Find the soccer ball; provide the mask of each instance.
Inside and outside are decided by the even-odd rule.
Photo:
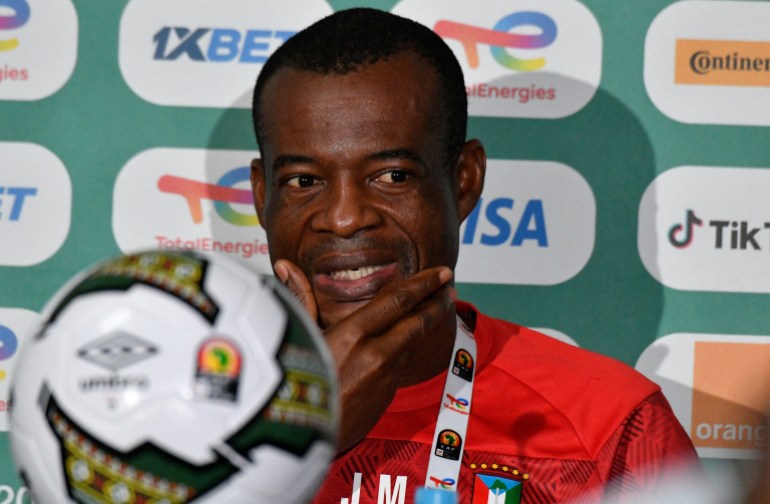
[[[181,252],[151,251],[109,259],[70,281],[45,308],[39,329],[22,350],[12,386],[11,449],[19,472],[37,503],[223,504],[306,503],[313,497],[334,454],[338,418],[336,378],[320,334],[301,306],[273,278],[259,275],[226,258]]]

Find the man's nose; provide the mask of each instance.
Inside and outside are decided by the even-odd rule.
[[[336,181],[325,188],[323,196],[319,202],[320,207],[313,220],[312,227],[314,231],[332,232],[343,238],[350,237],[362,230],[378,226],[382,221],[379,213],[373,203],[373,195],[369,194],[366,187],[352,181]]]

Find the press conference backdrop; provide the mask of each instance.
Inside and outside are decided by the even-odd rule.
[[[770,41],[770,1],[569,0],[405,0],[401,1],[281,0],[0,0],[0,503],[26,502],[28,498],[11,467],[8,446],[9,385],[17,355],[46,300],[74,273],[104,257],[141,248],[185,248],[224,252],[268,271],[266,239],[251,206],[247,166],[256,153],[248,109],[251,86],[267,55],[296,31],[335,10],[361,5],[390,10],[428,25],[446,40],[463,66],[469,98],[469,135],[483,140],[490,158],[487,184],[482,200],[461,229],[461,256],[456,275],[460,295],[493,316],[510,319],[624,361],[660,383],[710,471],[748,470],[767,440],[761,416],[770,403]]]

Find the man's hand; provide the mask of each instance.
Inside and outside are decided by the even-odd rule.
[[[454,335],[455,321],[450,311],[453,306],[450,283],[452,272],[448,267],[437,267],[422,271],[399,283],[386,288],[364,306],[324,331],[325,339],[336,363],[339,378],[342,416],[338,444],[339,452],[345,451],[363,438],[380,418],[400,386],[416,383],[434,376],[448,365]],[[289,261],[281,259],[273,265],[276,275],[304,305],[312,317],[317,320],[318,311],[310,282],[299,268]]]

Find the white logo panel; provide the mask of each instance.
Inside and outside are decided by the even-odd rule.
[[[9,425],[9,413],[12,406],[10,399],[10,389],[13,373],[20,350],[24,342],[29,338],[40,318],[39,314],[29,310],[14,308],[0,308],[0,432],[7,432]]]
[[[552,285],[563,282],[573,277],[583,269],[592,254],[595,236],[596,204],[592,190],[583,177],[573,169],[558,162],[491,160],[488,164],[484,191],[480,202],[460,228],[460,251],[456,274],[457,281],[482,283]]]
[[[699,167],[679,167],[667,171],[657,177],[644,192],[639,208],[638,250],[643,263],[652,276],[666,286],[682,290],[761,293],[770,291],[770,284],[766,280],[770,275],[770,212],[765,189],[770,186],[770,170],[762,169]]]
[[[50,0],[46,2],[36,2],[29,0],[5,0],[0,7],[0,100],[21,100],[25,101],[38,100],[49,96],[60,89],[69,79],[74,69],[77,57],[78,21],[75,9],[70,0]]]
[[[770,125],[770,101],[767,96],[770,85],[770,67],[767,60],[770,49],[770,3],[764,2],[696,0],[677,2],[664,9],[655,19],[648,30],[645,43],[644,81],[650,99],[661,112],[675,120],[687,123],[750,125]]]
[[[134,92],[147,101],[161,105],[233,108],[251,108],[251,91],[257,76],[268,56],[293,34],[332,12],[331,6],[321,0],[276,0],[256,2],[244,0],[222,0],[215,2],[207,0],[133,0],[127,4],[121,20],[119,44],[119,64],[125,80]]]
[[[595,94],[601,79],[602,37],[599,25],[592,13],[582,4],[573,0],[524,0],[513,3],[501,0],[484,1],[483,8],[469,0],[403,0],[393,9],[394,13],[413,19],[431,28],[442,37],[453,50],[463,68],[469,97],[469,114],[478,116],[556,118],[568,116],[583,108]]]
[[[0,249],[0,265],[11,266],[27,266],[37,264],[49,258],[58,251],[68,235],[71,220],[72,190],[69,175],[61,160],[44,147],[30,143],[0,142],[0,158],[3,162],[0,168],[0,234],[3,243]]]
[[[767,442],[766,414],[770,405],[770,337],[762,336],[677,333],[665,336],[652,343],[637,360],[636,369],[661,386],[676,416],[690,436],[700,457],[748,459],[759,458]]]
[[[237,259],[247,261],[264,272],[271,272],[266,236],[256,217],[249,178],[251,161],[258,153],[245,151],[158,148],[144,151],[129,160],[118,175],[114,189],[113,230],[117,243],[123,252],[131,252],[141,249],[183,249],[225,253]]]

